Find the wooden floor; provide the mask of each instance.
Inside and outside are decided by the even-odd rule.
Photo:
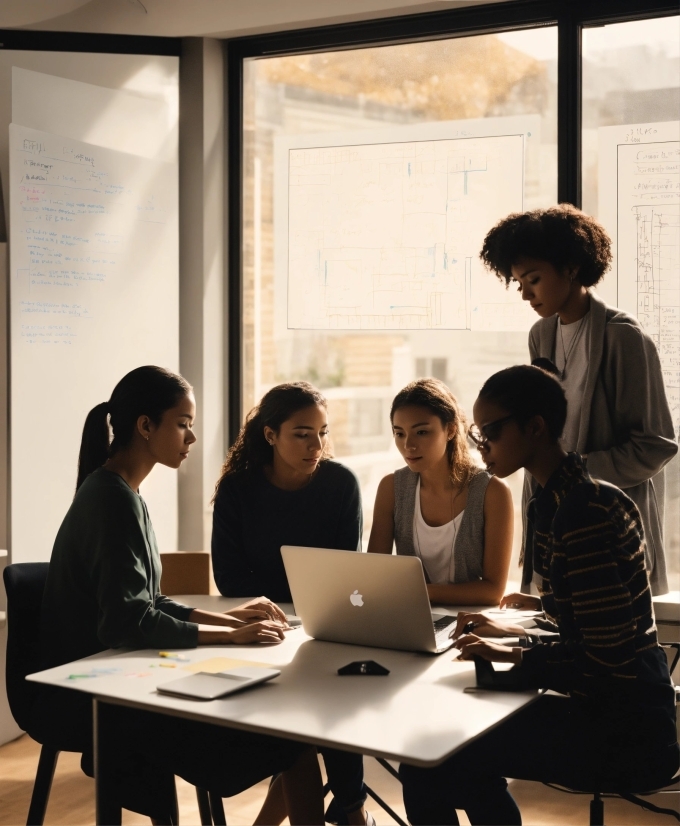
[[[0,826],[14,826],[25,823],[40,747],[26,735],[0,748]],[[45,823],[77,826],[94,823],[94,782],[80,771],[78,755],[65,753],[60,756]],[[573,826],[589,823],[588,798],[561,793],[534,783],[512,781],[511,787],[522,813],[525,826]],[[629,824],[638,826],[673,823],[671,818],[645,811],[624,801],[608,799],[605,803],[605,819],[608,826]],[[263,783],[224,803],[229,826],[244,826],[252,822],[266,791],[267,783]],[[371,758],[365,758],[366,782],[405,819],[399,783]],[[195,792],[192,786],[178,779],[178,792],[181,826],[199,823]],[[370,800],[368,806],[379,826],[391,826],[395,822]],[[149,824],[148,818],[124,811],[123,823],[127,826],[134,824]],[[678,806],[678,796],[664,795],[650,799],[664,807]],[[465,816],[461,813],[461,823],[467,823]]]

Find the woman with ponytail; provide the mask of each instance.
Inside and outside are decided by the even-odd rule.
[[[58,532],[52,554],[41,614],[43,668],[59,665],[112,648],[122,647],[143,649],[190,648],[200,644],[278,643],[284,637],[285,618],[269,601],[254,601],[224,614],[201,611],[176,602],[160,593],[161,566],[153,529],[139,487],[157,463],[176,469],[185,461],[196,438],[192,431],[196,407],[191,386],[180,376],[157,367],[145,366],[129,372],[116,386],[108,402],[97,405],[87,416],[82,437],[75,498]],[[322,815],[321,781],[314,750],[291,742],[130,710],[120,716],[121,794],[125,807],[164,819],[172,774],[178,774],[196,785],[235,794],[269,776],[282,772],[282,788],[291,822],[317,823]],[[92,719],[89,696],[46,687],[34,708],[35,731],[43,734],[42,742],[83,753],[83,769],[91,765]],[[259,822],[269,822],[272,816],[266,803]]]
[[[361,548],[362,518],[360,491],[356,477],[348,468],[331,460],[326,400],[318,390],[306,382],[296,382],[273,387],[248,415],[239,435],[227,456],[214,496],[212,555],[215,582],[224,596],[255,596],[286,602],[292,601],[280,550],[282,544],[355,551]],[[326,818],[328,822],[364,824],[373,820],[364,808],[366,794],[363,782],[363,764],[361,755],[321,748],[334,798]]]

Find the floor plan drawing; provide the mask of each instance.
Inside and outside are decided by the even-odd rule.
[[[507,329],[527,329],[526,310],[522,303],[482,267],[478,257],[485,233],[506,214],[523,210],[524,134],[290,149],[288,159],[288,329],[384,330],[495,329],[500,312]]]

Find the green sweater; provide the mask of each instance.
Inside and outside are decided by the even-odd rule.
[[[154,533],[145,502],[119,475],[101,468],[91,474],[80,487],[57,535],[52,553],[41,613],[41,642],[43,667],[47,668],[85,657],[109,648],[188,648],[197,646],[198,625],[187,621],[193,609],[160,594],[161,565]]]

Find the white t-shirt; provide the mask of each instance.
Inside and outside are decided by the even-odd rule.
[[[420,557],[430,582],[436,584],[453,583],[454,571],[454,559],[453,550],[458,530],[462,521],[464,510],[459,513],[453,520],[441,526],[434,527],[427,524],[422,516],[420,505],[420,477],[416,489],[413,525],[413,542],[416,554]]]
[[[584,395],[589,363],[590,337],[590,312],[578,321],[565,325],[558,319],[555,344],[555,364],[560,372],[560,378],[567,400],[567,417],[561,443],[566,451],[573,451],[577,448],[582,402]]]

